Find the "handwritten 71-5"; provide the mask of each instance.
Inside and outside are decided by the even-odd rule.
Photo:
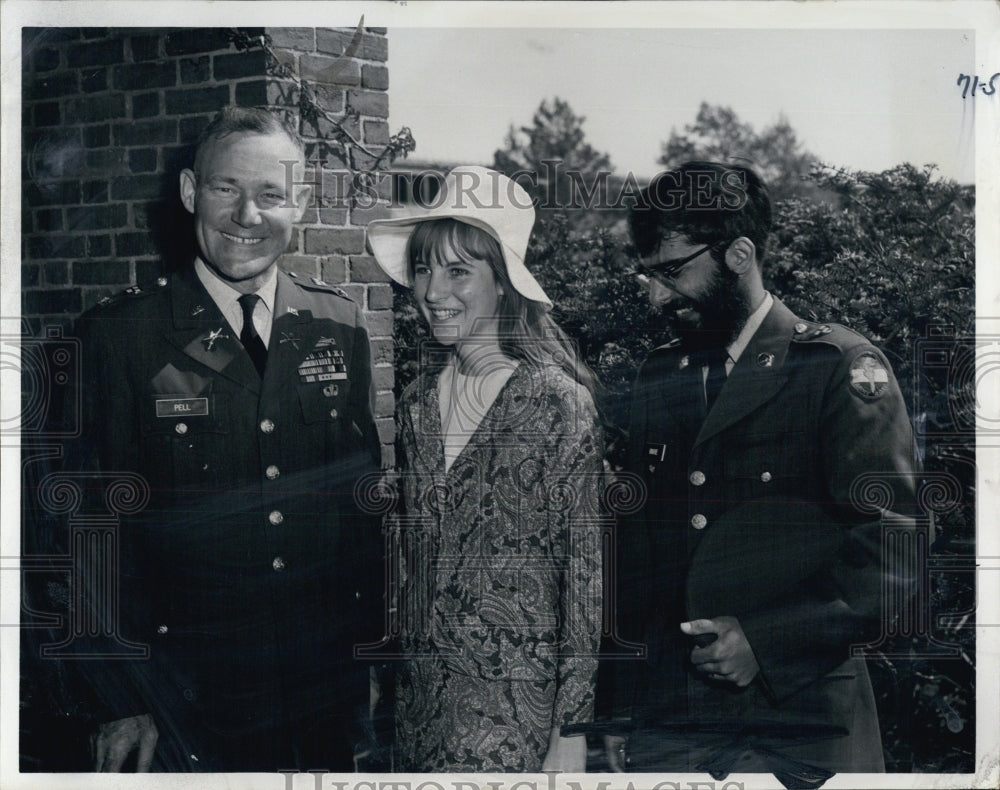
[[[964,100],[970,93],[974,99],[977,88],[981,88],[984,95],[993,95],[996,90],[994,83],[1000,76],[1000,72],[992,75],[988,81],[980,81],[979,76],[960,74],[956,84],[960,85],[964,82],[962,97]]]

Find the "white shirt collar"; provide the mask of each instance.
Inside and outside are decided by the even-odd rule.
[[[238,332],[242,327],[242,311],[238,302],[239,297],[243,295],[213,273],[200,257],[195,257],[195,272],[211,297],[232,327]],[[256,293],[267,308],[268,316],[273,315],[277,281],[277,265],[272,265],[270,269],[266,272],[264,282]]]
[[[763,322],[773,303],[773,297],[769,292],[765,292],[765,297],[762,302],[747,319],[746,323],[736,338],[727,348],[732,365],[737,361]]]

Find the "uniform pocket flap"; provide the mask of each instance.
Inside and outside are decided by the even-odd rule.
[[[298,385],[299,399],[302,411],[303,421],[307,424],[336,421],[343,417],[345,412],[350,383],[344,380],[329,382],[314,382]]]

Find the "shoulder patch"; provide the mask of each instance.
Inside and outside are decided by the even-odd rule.
[[[851,365],[849,386],[853,394],[866,401],[871,401],[879,398],[887,391],[889,384],[889,373],[886,367],[878,357],[873,352],[865,352],[857,356]]]

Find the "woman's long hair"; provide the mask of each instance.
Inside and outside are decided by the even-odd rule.
[[[509,357],[541,366],[556,365],[589,391],[596,405],[598,398],[598,383],[595,375],[580,357],[575,344],[552,319],[545,304],[526,298],[515,289],[507,272],[500,245],[489,233],[466,223],[447,218],[419,223],[410,237],[408,249],[408,267],[412,284],[416,262],[431,263],[439,262],[442,251],[451,248],[461,260],[468,262],[475,260],[487,262],[502,290],[498,306],[498,332],[500,349]]]

